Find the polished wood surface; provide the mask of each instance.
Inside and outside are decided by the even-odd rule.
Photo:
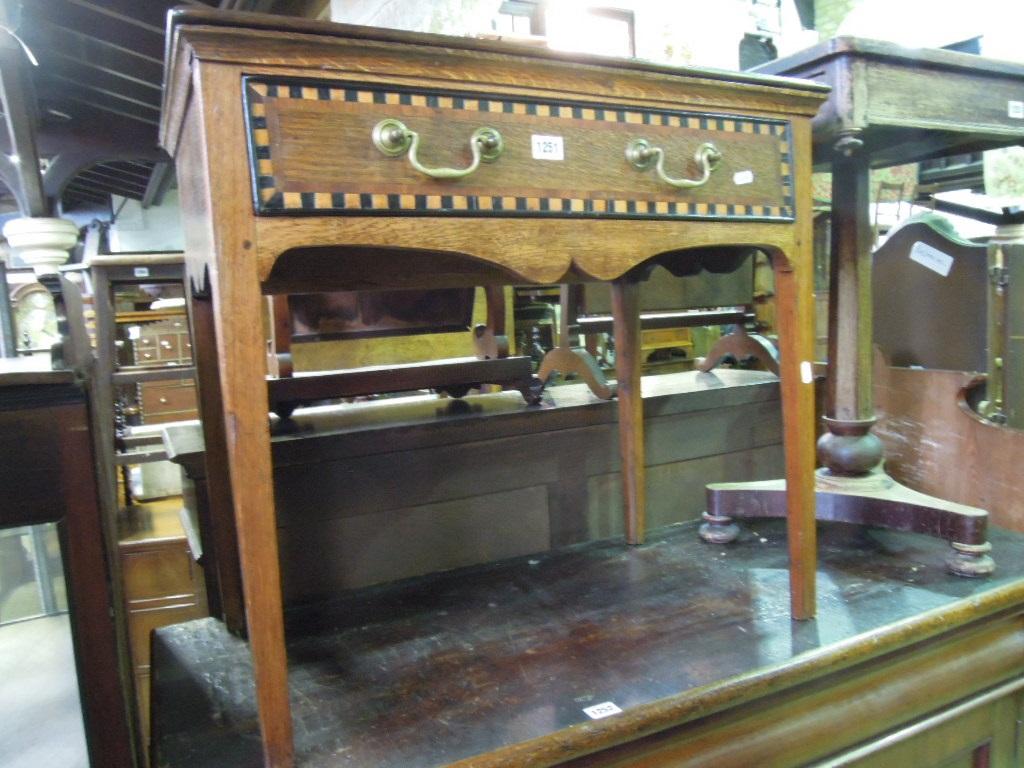
[[[797,766],[813,764],[867,743],[880,751],[883,737],[1003,684],[1021,683],[1024,663],[1024,543],[1020,535],[996,531],[992,539],[1004,569],[988,581],[970,581],[948,576],[939,565],[943,544],[923,537],[824,525],[820,611],[817,622],[792,622],[785,599],[786,533],[781,523],[762,522],[728,551],[709,558],[690,524],[652,531],[646,546],[624,549],[612,540],[339,595],[333,603],[289,612],[289,652],[298,764],[318,768],[354,765],[412,768],[447,765],[481,768],[547,766]],[[157,758],[162,766],[248,766],[259,758],[250,667],[243,644],[208,620],[158,630],[155,645]],[[608,701],[623,712],[592,721],[582,710]],[[906,765],[943,766],[930,750]],[[1020,701],[998,728],[1015,730]],[[998,765],[1014,765],[1000,736]],[[976,747],[987,739],[981,729],[972,729]]]
[[[813,508],[811,385],[798,377],[800,363],[810,359],[810,268],[809,123],[826,90],[812,83],[661,67],[596,58],[562,56],[519,47],[255,16],[184,11],[171,15],[161,142],[176,160],[185,225],[187,273],[199,293],[210,296],[216,341],[216,368],[200,366],[200,378],[217,378],[225,440],[212,461],[225,474],[218,487],[231,490],[266,764],[290,766],[292,750],[281,615],[280,572],[272,496],[267,390],[261,372],[265,363],[260,293],[475,286],[619,279],[640,265],[687,260],[686,248],[751,244],[770,253],[790,309],[780,313],[787,440],[793,529],[800,544],[793,549],[794,615],[805,618],[813,614],[814,547],[807,509]],[[777,144],[783,188],[788,176],[796,197],[795,211],[741,218],[727,209],[635,219],[605,204],[595,217],[534,215],[528,208],[509,216],[405,215],[389,209],[387,215],[255,215],[249,145],[256,154],[262,138],[247,135],[242,77],[301,78],[305,87],[352,80],[399,89],[468,89],[508,100],[596,103],[625,112],[688,111],[741,125],[771,122],[788,145]],[[621,430],[625,447],[640,444],[627,427],[640,424],[635,420]],[[627,510],[643,501],[635,492]],[[628,347],[617,352],[628,357],[636,353]]]
[[[879,419],[876,430],[887,450],[887,470],[894,478],[922,492],[988,510],[994,524],[1024,532],[1024,499],[1021,495],[1018,479],[1024,456],[1024,432],[994,424],[980,416],[969,404],[978,401],[984,378],[971,372],[890,367],[883,361],[877,359],[875,370],[875,397]]]
[[[71,370],[49,371],[49,359],[36,357],[28,360],[0,361],[0,456],[0,491],[5,501],[0,507],[0,527],[58,522],[68,595],[75,656],[89,756],[92,766],[130,767],[135,765],[127,704],[129,683],[121,677],[118,638],[111,618],[115,608],[104,542],[105,538],[85,394]]]

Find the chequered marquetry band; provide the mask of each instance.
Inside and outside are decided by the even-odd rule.
[[[259,214],[389,213],[518,215],[668,218],[765,219],[792,220],[794,214],[789,123],[783,121],[667,111],[627,109],[407,91],[391,88],[345,85],[310,85],[247,79],[245,93],[254,180],[254,203]],[[271,154],[271,143],[265,115],[265,99],[299,99],[387,105],[400,105],[581,120],[675,127],[714,132],[771,135],[778,138],[784,204],[771,206],[679,201],[649,201],[628,199],[416,194],[380,194],[355,191],[285,192],[278,189]]]

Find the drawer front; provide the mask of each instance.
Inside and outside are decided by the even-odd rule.
[[[786,121],[740,116],[537,100],[326,81],[290,81],[248,77],[245,89],[255,210],[260,214],[353,214],[690,219],[792,220],[791,131]],[[463,178],[433,179],[412,167],[408,152],[391,157],[373,145],[373,129],[384,119],[397,120],[419,135],[418,159],[424,166],[466,168],[471,162],[470,137],[476,129],[489,126],[502,134],[502,154]],[[710,141],[722,156],[703,185],[679,190],[657,176],[655,168],[638,169],[626,157],[627,146],[639,138],[664,151],[664,174],[673,178],[700,179],[703,167],[694,156],[700,144]]]
[[[184,539],[175,545],[136,551],[122,552],[122,563],[125,597],[128,601],[148,600],[185,595],[192,595],[196,592],[192,561],[186,543]]]
[[[144,416],[148,422],[152,417],[162,413],[175,413],[194,410],[196,406],[196,394],[190,379],[186,384],[170,384],[151,382],[141,384],[141,402]]]
[[[172,360],[175,361],[179,360],[181,356],[181,338],[180,334],[160,334],[157,339],[157,350],[159,360],[164,361]]]

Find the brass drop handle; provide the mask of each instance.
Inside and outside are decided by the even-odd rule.
[[[658,176],[663,182],[677,189],[695,188],[706,184],[711,175],[722,159],[722,154],[710,141],[700,144],[694,154],[695,161],[703,171],[699,179],[673,178],[667,175],[664,169],[665,155],[663,148],[653,146],[645,139],[639,138],[631,141],[626,147],[626,159],[639,170],[647,170],[653,165]]]
[[[468,176],[477,170],[481,162],[492,162],[500,156],[504,147],[502,137],[496,129],[488,127],[481,127],[475,130],[470,138],[470,147],[472,154],[472,163],[463,169],[439,167],[433,168],[425,166],[418,160],[417,153],[420,141],[420,134],[409,129],[400,120],[388,118],[377,123],[372,132],[372,140],[377,149],[389,156],[399,156],[407,152],[410,165],[418,172],[436,179],[458,179]]]

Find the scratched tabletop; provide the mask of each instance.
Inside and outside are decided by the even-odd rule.
[[[654,531],[644,546],[629,548],[616,539],[359,590],[320,604],[293,609],[287,615],[290,686],[298,763],[303,766],[368,766],[416,768],[463,762],[468,766],[523,765],[523,744],[571,754],[585,743],[672,707],[722,700],[722,690],[742,691],[744,679],[779,680],[801,661],[840,653],[860,640],[877,644],[910,623],[963,607],[997,610],[1002,595],[1017,594],[1024,578],[1024,536],[999,530],[990,532],[998,571],[986,580],[968,580],[947,575],[942,564],[949,546],[927,537],[832,524],[820,526],[819,618],[808,622],[790,621],[785,528],[777,520],[747,525],[739,541],[723,547],[700,543],[693,522]],[[248,648],[212,618],[156,630],[153,656],[154,752],[158,766],[250,766],[261,762]]]

